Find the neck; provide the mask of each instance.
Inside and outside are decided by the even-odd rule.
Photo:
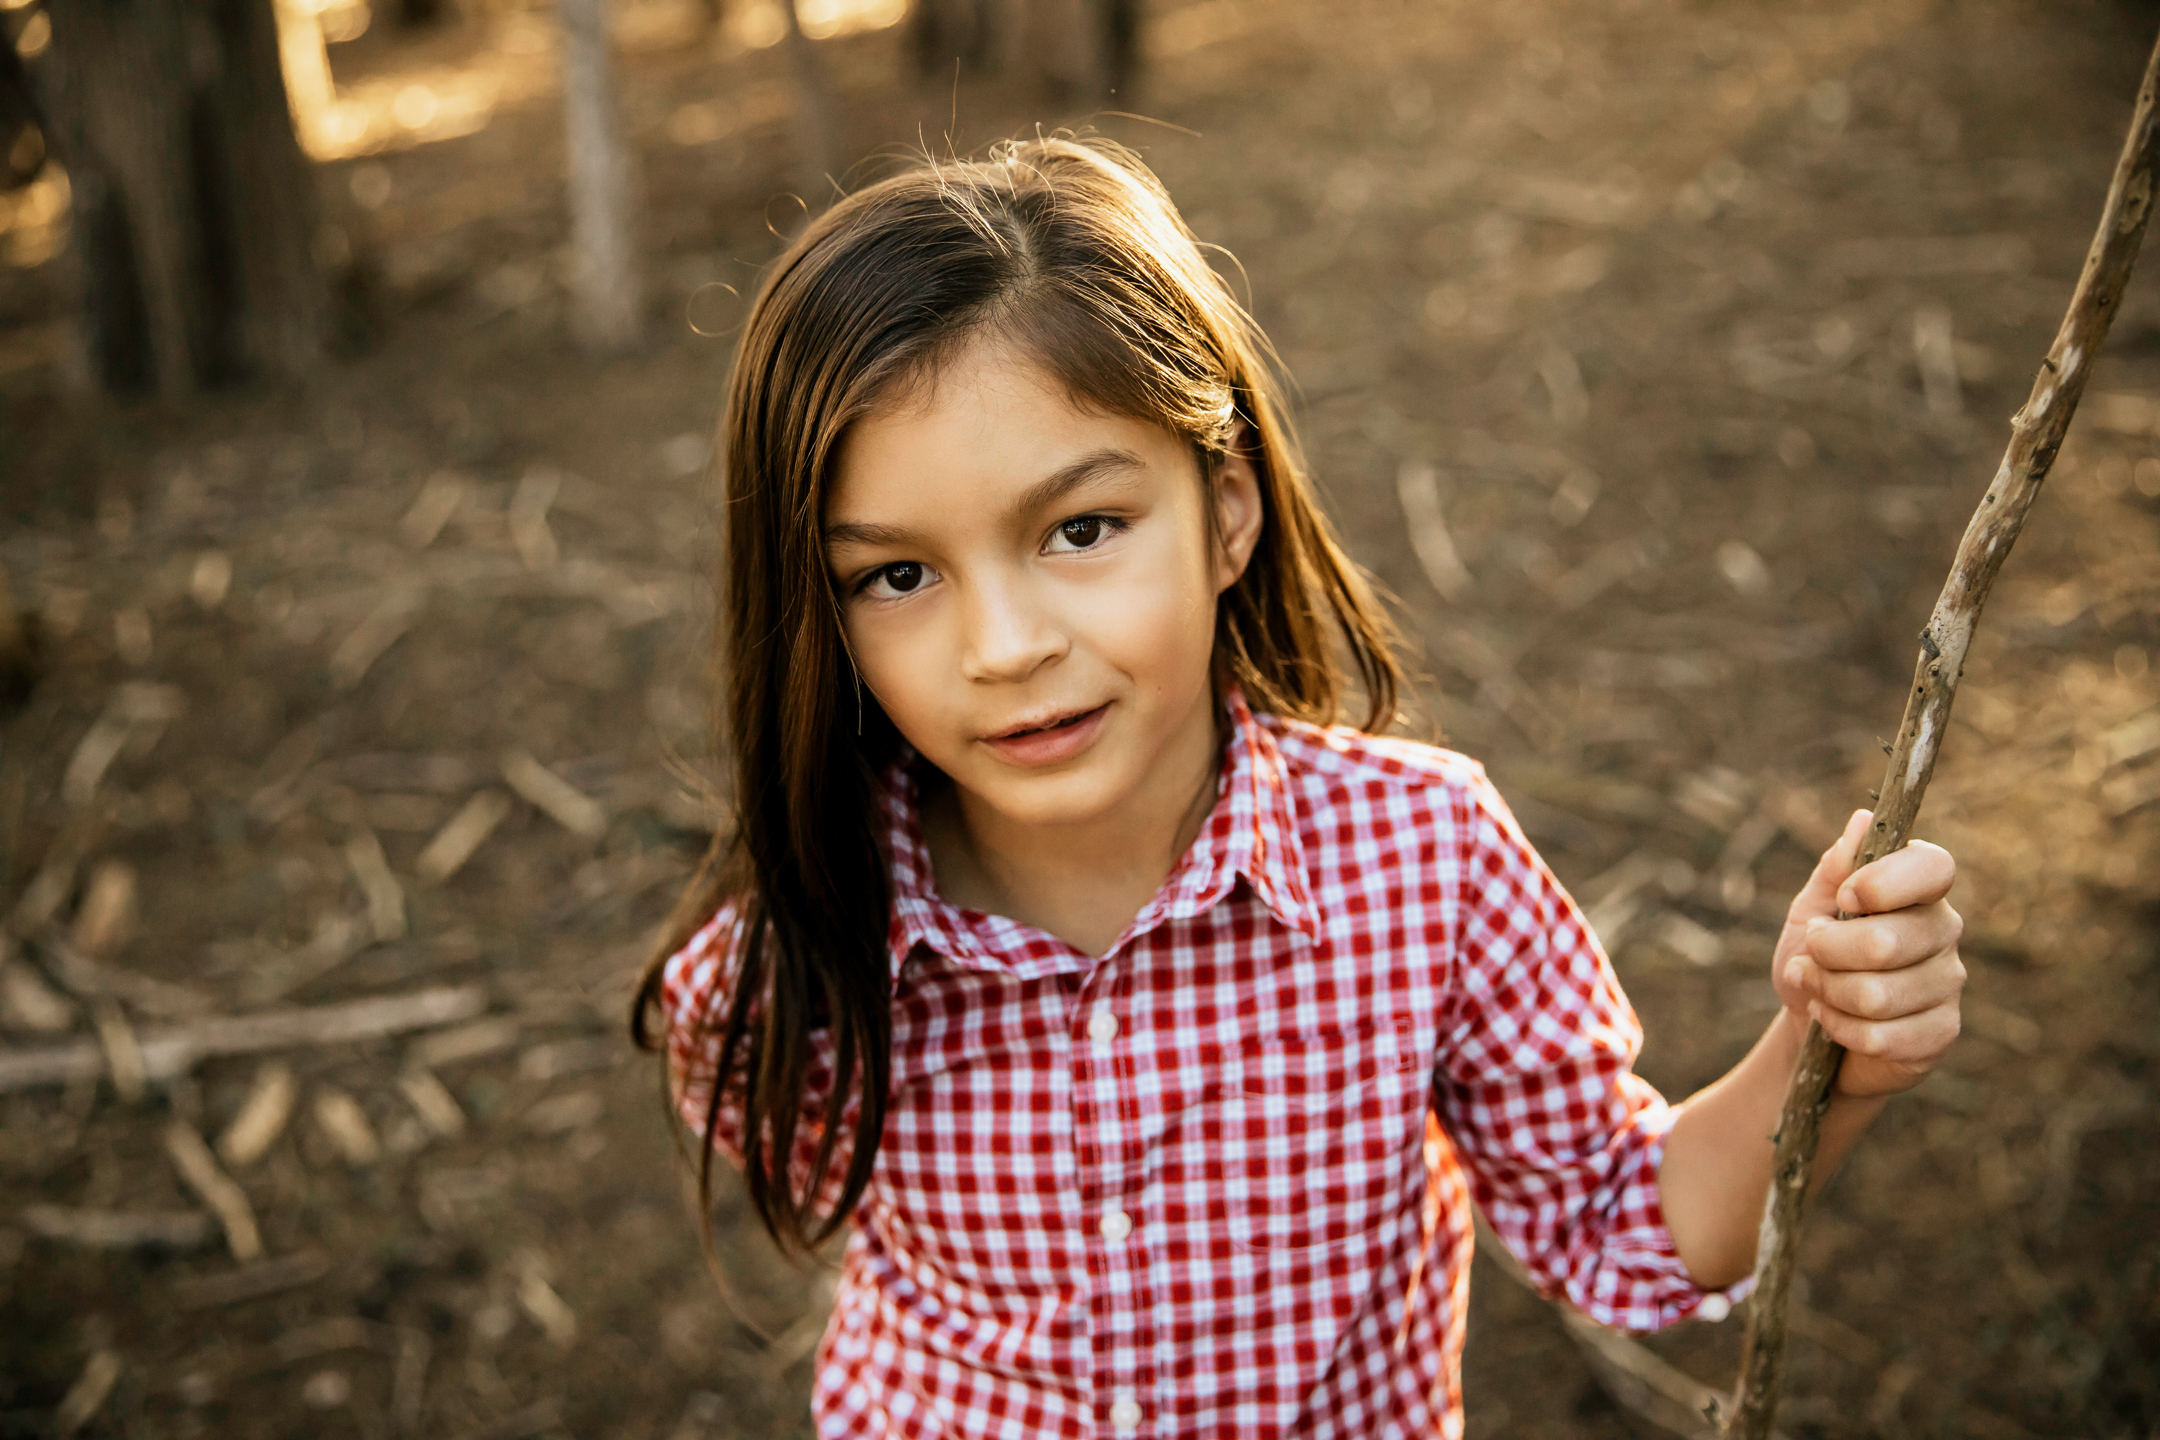
[[[1220,747],[1215,707],[1210,703],[1206,726],[1195,727],[1194,739],[1165,754],[1157,783],[1146,784],[1117,810],[1078,823],[1052,825],[1015,823],[956,787],[947,786],[924,806],[923,823],[940,893],[952,903],[1022,921],[1096,956],[1103,955],[1157,891],[1197,836],[1217,800]]]

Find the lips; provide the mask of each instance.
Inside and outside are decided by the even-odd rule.
[[[983,743],[1008,762],[1031,767],[1058,763],[1076,756],[1088,747],[1099,730],[1109,707],[1105,704],[1085,711],[1070,711],[1030,720],[996,735],[985,737]]]

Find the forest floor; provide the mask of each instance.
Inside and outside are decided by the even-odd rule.
[[[712,514],[706,447],[739,304],[799,211],[781,51],[684,42],[649,8],[622,64],[644,176],[655,342],[632,359],[590,359],[565,334],[566,231],[549,12],[499,9],[415,39],[382,28],[335,50],[341,87],[401,118],[319,172],[367,335],[304,393],[239,392],[188,408],[75,409],[59,395],[60,273],[17,208],[0,280],[0,561],[45,638],[45,676],[0,732],[0,909],[7,917],[0,1072],[42,1046],[82,1046],[79,1078],[0,1097],[0,1434],[49,1434],[65,1401],[86,1435],[760,1438],[800,1434],[826,1279],[776,1259],[724,1181],[713,1226],[724,1295],[700,1256],[653,1064],[623,1038],[629,989],[714,811],[699,795]],[[1878,774],[1931,599],[2075,279],[2153,30],[2149,9],[2090,0],[1167,1],[1149,7],[1145,76],[1097,126],[1145,151],[1204,239],[1225,246],[1300,386],[1303,434],[1352,551],[1398,595],[1429,716],[1491,771],[1609,944],[1649,1035],[1640,1070],[1680,1096],[1736,1060],[1773,1011],[1764,963],[1786,899]],[[2160,1418],[2160,405],[2160,277],[2149,258],[1986,622],[1920,828],[1960,857],[1968,1031],[1939,1073],[1891,1108],[1810,1217],[1783,1427],[1792,1436],[2152,1437]],[[1653,1435],[1598,1387],[1553,1311],[1480,1262],[1466,1377],[1471,1437]],[[1014,85],[912,81],[900,28],[824,41],[851,155],[1075,123]],[[138,1084],[128,1060],[233,1014],[430,992],[454,1025],[214,1059]],[[181,1173],[194,1136],[219,1143],[267,1258],[240,1265]],[[1654,1337],[1654,1350],[1709,1383],[1730,1383],[1739,1318]],[[165,1241],[109,1248],[83,1227],[109,1211]],[[1461,569],[1438,558],[1436,507]]]

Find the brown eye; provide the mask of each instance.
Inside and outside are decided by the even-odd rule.
[[[920,586],[924,577],[923,566],[912,562],[903,562],[886,567],[882,574],[888,586],[895,592],[904,593],[912,592]]]
[[[1061,537],[1075,549],[1087,549],[1100,541],[1106,525],[1101,517],[1081,517],[1063,523],[1059,528]]]

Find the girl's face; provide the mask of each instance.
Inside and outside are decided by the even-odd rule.
[[[1240,575],[1260,532],[1261,504],[1251,463],[1231,456],[1215,484],[1218,524],[1211,529],[1198,464],[1189,446],[1161,426],[1077,408],[1056,380],[1007,345],[984,340],[886,410],[856,424],[843,446],[824,518],[826,553],[860,675],[907,741],[959,786],[964,810],[980,804],[1011,825],[1068,825],[1110,820],[1166,783],[1188,791],[1212,762],[1215,740],[1210,667],[1217,595]]]

